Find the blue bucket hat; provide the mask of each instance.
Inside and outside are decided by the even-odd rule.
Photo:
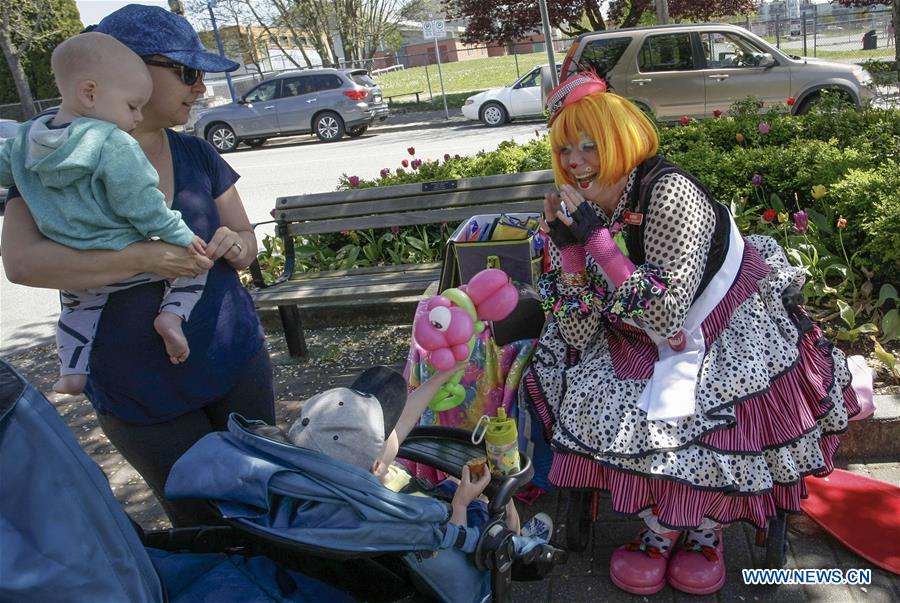
[[[238,63],[210,52],[203,46],[197,33],[186,19],[160,7],[135,4],[129,4],[110,14],[100,21],[94,30],[114,37],[140,56],[155,55],[162,55],[178,63],[206,72],[233,71],[239,67]]]

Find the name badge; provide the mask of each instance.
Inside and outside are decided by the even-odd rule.
[[[642,224],[643,218],[643,213],[637,212],[625,211],[623,215],[623,220],[626,224],[633,225],[637,226]]]

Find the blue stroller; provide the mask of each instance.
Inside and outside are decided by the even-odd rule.
[[[0,602],[9,601],[214,601],[407,600],[425,596],[451,601],[510,600],[510,579],[541,579],[566,553],[546,544],[532,549],[514,563],[514,539],[502,522],[503,506],[531,476],[530,462],[516,476],[494,480],[488,490],[491,521],[479,535],[445,523],[447,510],[437,501],[375,489],[352,468],[280,441],[277,428],[232,417],[229,432],[207,436],[178,462],[167,486],[177,493],[212,499],[230,525],[175,529],[146,533],[129,519],[113,496],[102,472],[79,446],[66,425],[46,399],[10,366],[0,361],[0,467],[5,493],[0,499]],[[475,454],[466,433],[430,428],[410,434],[400,455],[458,475],[462,465]],[[239,474],[248,486],[228,489],[226,477]]]

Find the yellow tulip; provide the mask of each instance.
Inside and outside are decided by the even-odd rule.
[[[777,214],[778,222],[780,223],[784,223],[788,221],[789,217],[788,213],[786,212],[782,212]]]
[[[820,184],[812,187],[811,191],[811,195],[814,199],[818,200],[822,198],[826,195],[827,191],[826,187]]]

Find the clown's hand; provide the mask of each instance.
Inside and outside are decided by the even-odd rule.
[[[570,228],[572,222],[571,218],[560,209],[560,196],[547,194],[544,201],[546,222],[545,229],[551,240],[560,252],[562,270],[567,273],[579,273],[584,271],[586,266],[586,257],[584,247],[575,237]]]
[[[561,185],[560,190],[560,195],[568,210],[571,220],[568,227],[575,239],[580,243],[585,244],[593,232],[603,227],[593,205],[585,200],[571,185]]]

